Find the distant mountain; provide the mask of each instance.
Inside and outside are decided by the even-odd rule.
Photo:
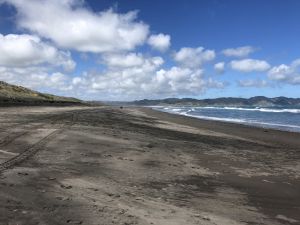
[[[170,98],[158,100],[149,100],[147,99],[131,102],[133,105],[144,106],[166,105],[181,106],[185,105],[186,106],[229,106],[238,107],[236,106],[243,107],[278,107],[282,106],[287,107],[300,107],[300,98],[293,98],[281,97],[269,98],[262,96],[258,96],[250,98],[239,98],[229,97],[210,99],[204,99],[202,100],[190,98],[181,98],[183,99],[176,98]]]
[[[66,105],[75,104],[80,104],[81,100],[75,98],[65,97],[58,96],[49,94],[45,94],[20,86],[12,85],[2,81],[0,81],[0,105],[63,105],[68,104]]]

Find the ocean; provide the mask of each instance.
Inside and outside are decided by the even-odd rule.
[[[258,107],[254,108],[230,107],[198,107],[184,106],[180,107],[160,106],[152,106],[151,108],[165,112],[183,115],[197,118],[201,119],[222,121],[243,124],[255,126],[259,127],[270,128],[288,131],[300,132],[300,108],[262,108]]]

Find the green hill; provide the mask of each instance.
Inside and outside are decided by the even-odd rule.
[[[81,100],[74,98],[68,97],[64,97],[48,94],[41,93],[21,86],[12,85],[2,81],[0,81],[0,105],[62,105],[81,104],[82,102]]]

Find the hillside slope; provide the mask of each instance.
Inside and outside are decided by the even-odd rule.
[[[75,98],[63,97],[49,94],[45,94],[20,86],[12,85],[2,81],[0,81],[0,105],[47,105],[56,104],[54,105],[67,104],[80,104],[81,100]]]

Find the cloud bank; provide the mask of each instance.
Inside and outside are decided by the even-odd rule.
[[[145,42],[149,32],[149,26],[137,20],[137,11],[131,11],[125,14],[119,14],[110,9],[110,10],[99,12],[94,12],[83,6],[83,1],[67,0],[43,0],[39,1],[35,0],[6,0],[4,1],[14,6],[17,11],[17,25],[21,28],[25,29],[40,36],[51,40],[60,47],[67,49],[72,49],[83,52],[92,52],[96,53],[109,52],[128,50],[133,50],[136,46],[141,45]]]
[[[13,34],[5,35],[0,34],[0,66],[13,67],[19,67],[32,66],[40,64],[49,64],[53,66],[62,66],[65,70],[70,71],[75,68],[76,64],[71,58],[70,52],[61,51],[54,47],[46,43],[42,42],[40,38],[36,36],[24,34],[20,35]]]

